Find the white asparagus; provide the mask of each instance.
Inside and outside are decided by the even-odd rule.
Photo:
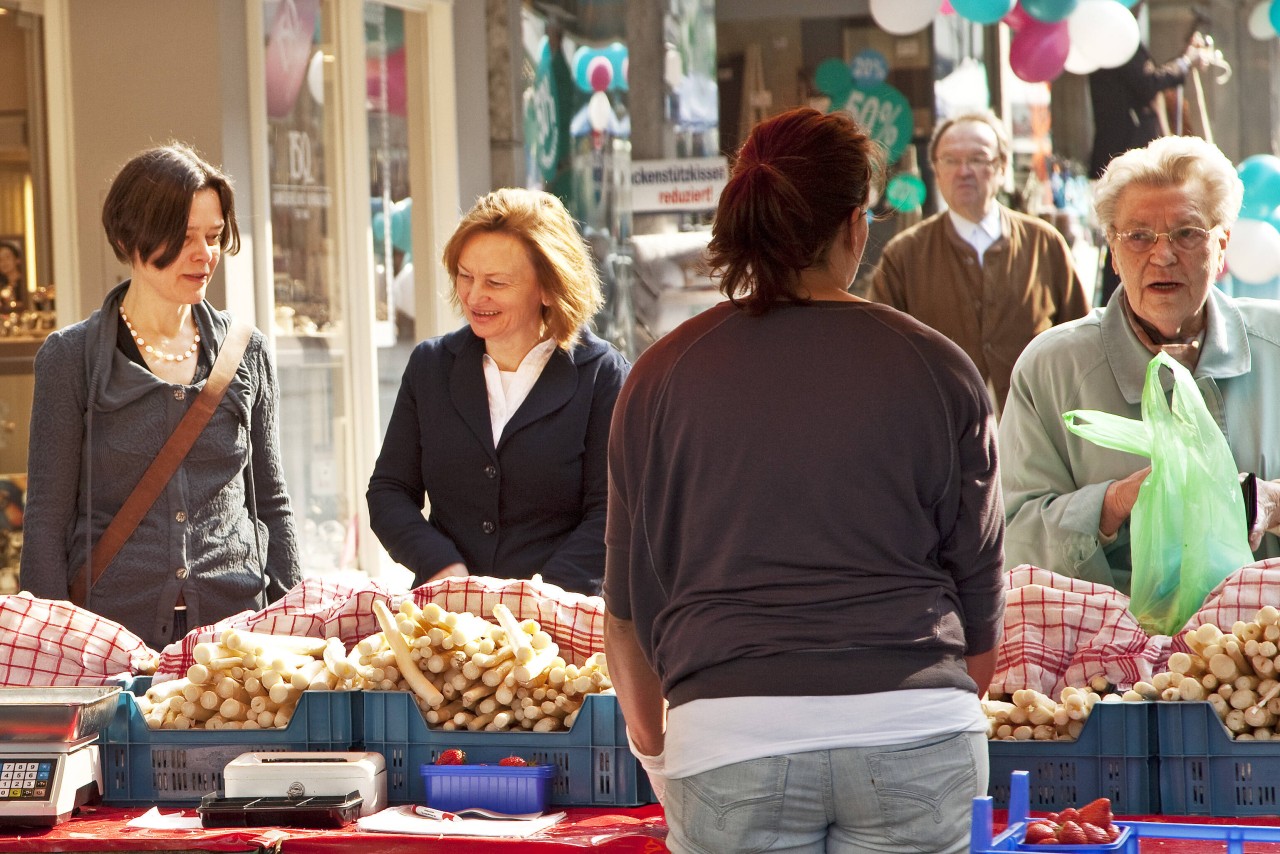
[[[430,705],[434,707],[442,704],[444,700],[442,692],[413,664],[404,638],[397,629],[389,609],[381,600],[375,600],[373,604],[374,613],[383,629],[388,645],[394,653],[403,677],[413,691]]]

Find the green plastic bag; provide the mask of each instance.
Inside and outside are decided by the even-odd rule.
[[[1235,570],[1253,561],[1236,463],[1189,370],[1162,352],[1149,363],[1141,402],[1142,421],[1097,411],[1075,410],[1062,415],[1070,431],[1101,446],[1151,458],[1152,471],[1141,485],[1130,518],[1132,572],[1130,610],[1149,634],[1173,635],[1199,609],[1208,593]],[[1172,371],[1174,382],[1171,406],[1159,379],[1162,367]]]

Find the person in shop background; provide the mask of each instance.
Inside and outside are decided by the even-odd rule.
[[[1256,475],[1258,503],[1250,544],[1258,558],[1279,557],[1280,478],[1280,305],[1272,300],[1229,297],[1212,284],[1223,269],[1225,251],[1242,202],[1243,186],[1232,163],[1217,147],[1197,137],[1163,137],[1114,159],[1096,186],[1095,207],[1122,284],[1107,305],[1085,318],[1049,331],[1030,344],[1015,367],[1011,394],[999,430],[1007,526],[1006,565],[1011,567],[1026,563],[1128,592],[1131,571],[1128,518],[1150,464],[1145,458],[1103,448],[1068,431],[1061,415],[1074,409],[1099,410],[1139,420],[1146,368],[1154,354],[1163,349],[1191,370],[1242,471]]]
[[[25,283],[22,267],[22,255],[20,249],[12,243],[0,242],[0,310],[16,310],[25,303]]]
[[[1193,33],[1182,55],[1166,63],[1157,65],[1146,46],[1140,42],[1133,56],[1123,64],[1112,68],[1099,68],[1088,75],[1094,131],[1090,160],[1090,175],[1093,180],[1099,179],[1113,158],[1131,149],[1140,148],[1167,132],[1161,124],[1156,102],[1166,92],[1183,85],[1191,69],[1207,67],[1211,58],[1201,34]],[[1105,306],[1120,282],[1109,256],[1103,259],[1098,303]]]
[[[101,216],[109,245],[132,274],[108,293],[101,307],[85,320],[51,333],[36,355],[21,585],[39,598],[66,599],[75,573],[204,385],[232,320],[205,300],[206,289],[223,252],[236,253],[240,244],[230,179],[186,144],[173,143],[144,150],[121,168],[107,194]],[[256,330],[224,398],[172,478],[90,592],[90,609],[120,623],[157,650],[194,628],[276,600],[301,580],[294,520],[279,455],[278,392],[274,362],[263,335]]]
[[[971,360],[946,337],[903,313],[850,294],[870,229],[865,213],[886,170],[881,151],[847,113],[799,108],[757,124],[739,153],[715,215],[707,257],[728,299],[667,333],[640,356],[619,398],[610,439],[605,638],[610,670],[633,747],[661,796],[673,851],[967,851],[972,798],[987,792],[986,721],[978,700],[992,676],[1003,616],[1002,525],[992,402]]]
[[[607,435],[615,401],[630,366],[620,353],[586,327],[604,300],[591,255],[562,202],[546,192],[504,188],[482,197],[463,218],[444,249],[443,262],[454,285],[449,295],[468,323],[459,330],[419,343],[410,357],[367,492],[371,527],[392,558],[414,572],[414,585],[449,576],[480,575],[526,579],[536,575],[567,590],[597,595],[604,570]],[[430,504],[430,518],[423,518],[424,497]]]
[[[870,297],[907,313],[951,338],[970,356],[990,388],[999,412],[1005,404],[1012,365],[1029,340],[1051,326],[1083,316],[1090,308],[1064,237],[1051,225],[1003,206],[997,198],[1009,168],[1010,142],[1003,123],[989,111],[959,115],[938,124],[927,151],[946,209],[895,236],[885,247],[871,285]]]

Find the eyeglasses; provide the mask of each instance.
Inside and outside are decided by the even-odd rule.
[[[964,166],[969,168],[976,172],[991,170],[997,163],[999,158],[986,158],[973,156],[962,158],[950,156],[941,156],[936,161],[941,168],[951,171],[957,170]]]
[[[1161,236],[1168,238],[1170,245],[1184,251],[1192,252],[1203,249],[1208,243],[1212,233],[1210,229],[1193,226],[1183,226],[1167,232],[1155,232],[1149,229],[1137,229],[1121,232],[1113,232],[1113,236],[1128,250],[1135,253],[1143,253],[1153,250]]]

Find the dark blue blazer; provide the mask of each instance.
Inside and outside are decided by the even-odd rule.
[[[557,348],[527,397],[505,427],[495,448],[482,363],[485,343],[467,327],[420,343],[411,354],[367,492],[371,528],[393,559],[413,571],[415,587],[449,564],[463,562],[472,574],[524,579],[536,574],[568,590],[597,594],[604,571],[608,432],[614,404],[630,366],[614,347],[585,330],[571,353]],[[423,518],[424,495],[430,506],[430,518]]]

